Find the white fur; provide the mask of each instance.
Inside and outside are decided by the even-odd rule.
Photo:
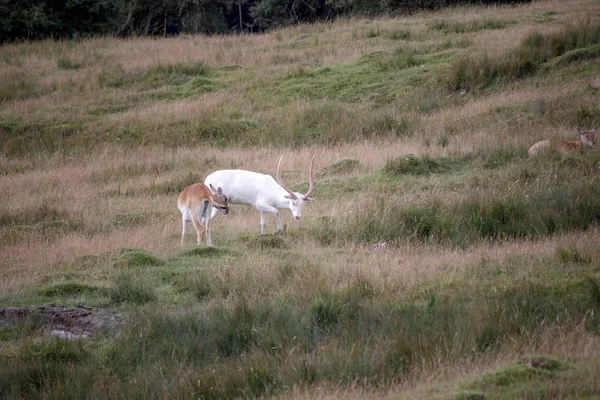
[[[305,197],[303,194],[294,192],[297,198],[292,199],[290,194],[281,186],[280,186],[272,176],[244,170],[221,170],[208,175],[205,180],[206,185],[211,184],[216,187],[221,187],[227,195],[230,204],[240,204],[249,205],[257,209],[261,215],[261,234],[265,234],[268,213],[274,214],[276,220],[277,228],[276,233],[281,231],[282,227],[279,213],[279,209],[289,209],[296,220],[300,219],[305,202],[313,200],[309,197]],[[215,217],[217,213],[213,208],[211,218]]]

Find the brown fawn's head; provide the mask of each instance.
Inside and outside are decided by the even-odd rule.
[[[583,145],[589,146],[593,146],[594,144],[595,138],[595,134],[598,128],[596,126],[596,128],[586,131],[582,131],[582,130],[578,128],[577,130],[580,135],[581,141]]]
[[[210,183],[209,187],[212,193],[211,194],[210,199],[213,206],[221,211],[223,215],[227,215],[228,211],[228,198],[223,192],[221,186],[216,189]]]

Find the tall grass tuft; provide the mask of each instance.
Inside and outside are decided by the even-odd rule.
[[[155,89],[165,86],[179,86],[184,85],[195,79],[200,79],[200,77],[206,77],[209,73],[209,69],[201,63],[176,63],[172,64],[160,64],[152,66],[144,71],[139,71],[125,72],[122,66],[118,65],[111,66],[100,74],[99,79],[99,83],[101,87],[124,89],[131,88],[135,88],[145,90]],[[202,81],[208,83],[209,81]]]
[[[27,234],[44,238],[45,240],[54,239],[71,233],[84,231],[85,225],[81,219],[62,209],[50,206],[45,202],[38,206],[18,212],[6,211],[0,212],[0,245],[7,245],[18,241]]]
[[[111,302],[115,304],[127,303],[136,304],[144,304],[150,302],[155,301],[157,297],[153,286],[143,278],[134,277],[131,273],[121,273],[116,279],[116,284],[109,293]]]
[[[343,225],[331,224],[314,228],[312,234],[323,243],[346,242],[372,243],[381,241],[414,240],[421,242],[434,242],[462,246],[471,244],[477,241],[543,236],[575,229],[583,230],[600,221],[600,193],[597,188],[583,184],[572,188],[568,191],[562,189],[550,189],[531,195],[528,199],[509,197],[489,199],[476,195],[466,199],[459,204],[444,204],[438,200],[424,204],[407,206],[390,204],[382,198],[378,199],[372,211],[352,217]]]
[[[448,83],[450,89],[455,90],[468,87],[475,88],[489,86],[497,82],[504,82],[522,79],[536,73],[544,63],[573,51],[579,54],[586,51],[590,46],[595,49],[600,43],[600,21],[589,21],[573,26],[569,26],[560,32],[546,35],[538,33],[532,33],[523,40],[517,48],[499,58],[494,58],[487,55],[479,56],[467,56],[457,59],[452,66]],[[572,60],[583,58],[597,57],[598,53],[594,50],[586,56],[579,57],[573,56]]]
[[[34,341],[25,343],[23,349],[18,353],[26,360],[37,361],[43,363],[51,362],[58,363],[77,363],[83,361],[90,356],[82,340],[69,340],[58,338],[50,338],[52,339]]]

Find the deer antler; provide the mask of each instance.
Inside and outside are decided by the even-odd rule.
[[[314,182],[313,171],[314,155],[313,155],[310,166],[309,175],[309,188],[307,193],[303,196],[304,198],[305,199],[309,197],[312,193],[314,189]]]
[[[282,188],[288,192],[291,197],[292,200],[296,200],[297,198],[296,194],[284,185],[281,180],[280,175],[280,165],[283,158],[283,154],[280,158],[277,169],[277,173],[276,174],[277,178],[277,182]]]

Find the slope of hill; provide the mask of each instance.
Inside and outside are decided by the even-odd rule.
[[[600,219],[599,153],[596,148],[564,155],[553,151],[528,159],[527,147],[541,139],[577,140],[577,129],[600,126],[600,3],[592,0],[549,1],[520,6],[455,8],[401,18],[341,20],[325,24],[302,25],[253,36],[187,36],[165,39],[95,39],[22,43],[0,48],[0,267],[3,272],[0,282],[0,393],[9,398],[34,397],[205,397],[361,398],[376,395],[393,398],[581,398],[598,396],[600,285],[598,223]],[[259,236],[259,214],[254,209],[232,206],[230,214],[213,221],[213,247],[179,247],[180,216],[176,206],[177,193],[218,168],[242,168],[274,175],[280,154],[284,154],[283,179],[293,190],[306,191],[310,158],[315,153],[315,198],[297,223],[283,209],[284,234]],[[49,336],[51,330],[90,326],[29,311],[53,303],[51,309],[92,307],[106,319],[118,314],[119,324],[96,330],[90,338],[70,341]],[[80,308],[73,315],[91,316]]]

